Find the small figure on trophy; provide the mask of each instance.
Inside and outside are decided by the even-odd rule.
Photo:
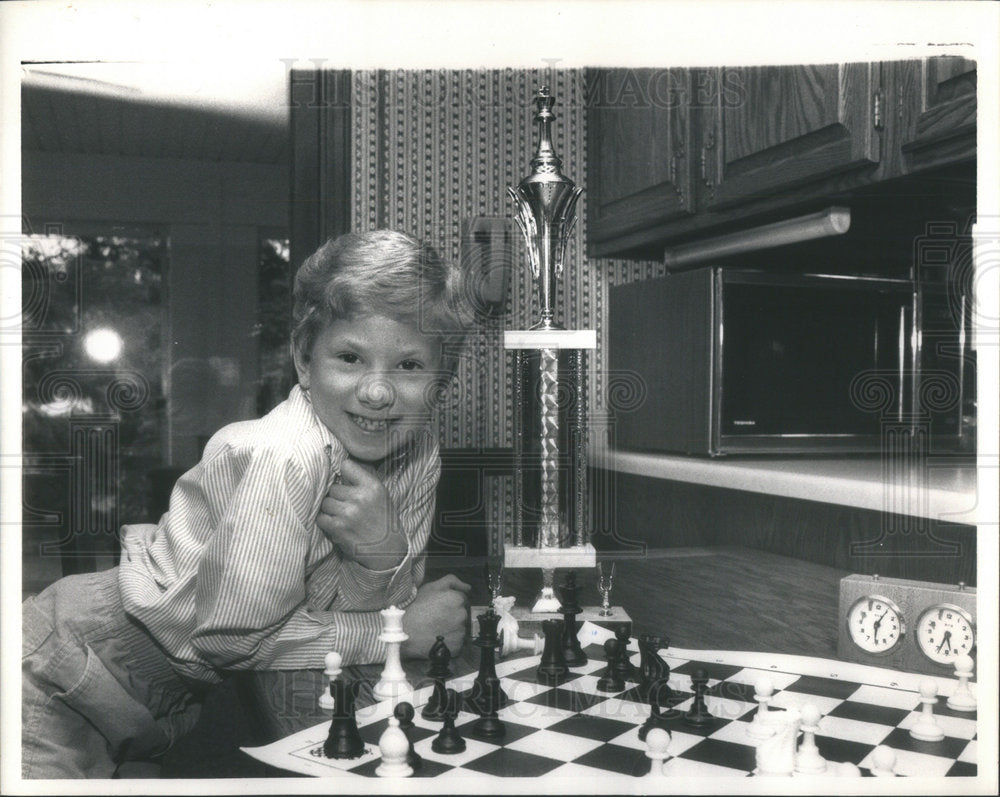
[[[606,581],[604,575],[602,562],[598,562],[596,566],[598,575],[598,588],[602,598],[602,603],[599,615],[603,617],[613,616],[614,612],[610,603],[610,595],[613,583],[615,567],[614,563],[612,562]]]
[[[501,594],[502,589],[503,569],[503,562],[496,557],[490,557],[484,565],[485,577],[488,588],[491,594],[491,601],[496,601]]]

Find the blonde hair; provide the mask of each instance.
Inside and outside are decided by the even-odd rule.
[[[368,232],[345,234],[327,241],[301,265],[295,277],[294,292],[292,342],[301,356],[308,358],[317,335],[328,323],[365,314],[377,314],[415,325],[425,334],[438,337],[442,341],[443,367],[452,374],[457,367],[458,353],[471,327],[472,307],[466,295],[465,281],[460,268],[442,259],[432,247],[398,231],[376,230]]]

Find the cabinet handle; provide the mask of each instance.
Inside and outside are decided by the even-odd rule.
[[[873,126],[876,131],[882,131],[884,127],[883,111],[884,101],[884,92],[882,88],[878,88],[873,94],[872,101],[872,106]]]
[[[709,162],[710,152],[715,148],[715,135],[714,130],[710,130],[707,137],[706,141],[701,150],[701,175],[703,183],[711,189],[714,185],[714,181],[709,176]]]
[[[677,163],[680,159],[683,163],[684,151],[683,147],[679,147],[674,150],[670,160],[669,175],[670,184],[672,185],[680,203],[683,205],[685,201],[683,187],[678,179],[678,174]]]

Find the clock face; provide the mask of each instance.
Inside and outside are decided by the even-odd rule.
[[[879,655],[891,652],[901,644],[905,631],[902,614],[898,606],[887,598],[877,595],[868,595],[856,601],[850,608],[847,618],[847,625],[851,641],[859,648],[868,653]]]
[[[952,665],[958,656],[970,654],[975,644],[975,628],[971,616],[964,610],[951,604],[939,604],[929,608],[921,614],[916,627],[916,639],[917,645],[923,654],[932,661],[944,665]]]

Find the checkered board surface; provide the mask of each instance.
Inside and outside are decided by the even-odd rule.
[[[934,712],[946,738],[937,743],[919,742],[907,733],[920,715],[919,683],[927,677],[829,660],[769,654],[669,649],[660,652],[671,668],[670,685],[677,698],[671,713],[670,776],[748,777],[754,775],[756,747],[745,728],[757,710],[753,684],[766,673],[775,687],[772,712],[813,703],[823,714],[815,741],[826,761],[855,763],[867,777],[874,747],[885,744],[897,752],[897,775],[928,777],[977,775],[976,714],[950,711],[944,702],[955,686],[953,680],[938,677],[939,699]],[[455,722],[468,747],[463,754],[439,755],[430,746],[442,724],[422,720],[419,709],[430,698],[430,686],[400,696],[417,708],[411,738],[424,763],[416,776],[465,784],[508,777],[587,779],[592,785],[604,779],[648,775],[651,766],[637,732],[650,712],[635,681],[618,693],[600,693],[595,687],[605,665],[601,644],[609,632],[586,622],[580,633],[589,661],[556,686],[540,684],[536,677],[537,655],[498,662],[497,671],[510,702],[499,713],[507,732],[500,742],[477,738],[471,727],[479,717],[463,710]],[[327,760],[321,751],[330,723],[323,723],[264,747],[243,750],[267,764],[301,774],[320,776],[345,775],[373,777],[380,761],[378,742],[392,712],[391,700],[357,710],[356,717],[367,751],[354,760]],[[715,720],[708,728],[692,728],[683,723],[683,714],[692,702],[691,674],[703,667],[710,677],[706,703]],[[475,672],[448,681],[459,694],[470,692]],[[639,656],[632,641],[632,661],[638,666]]]

